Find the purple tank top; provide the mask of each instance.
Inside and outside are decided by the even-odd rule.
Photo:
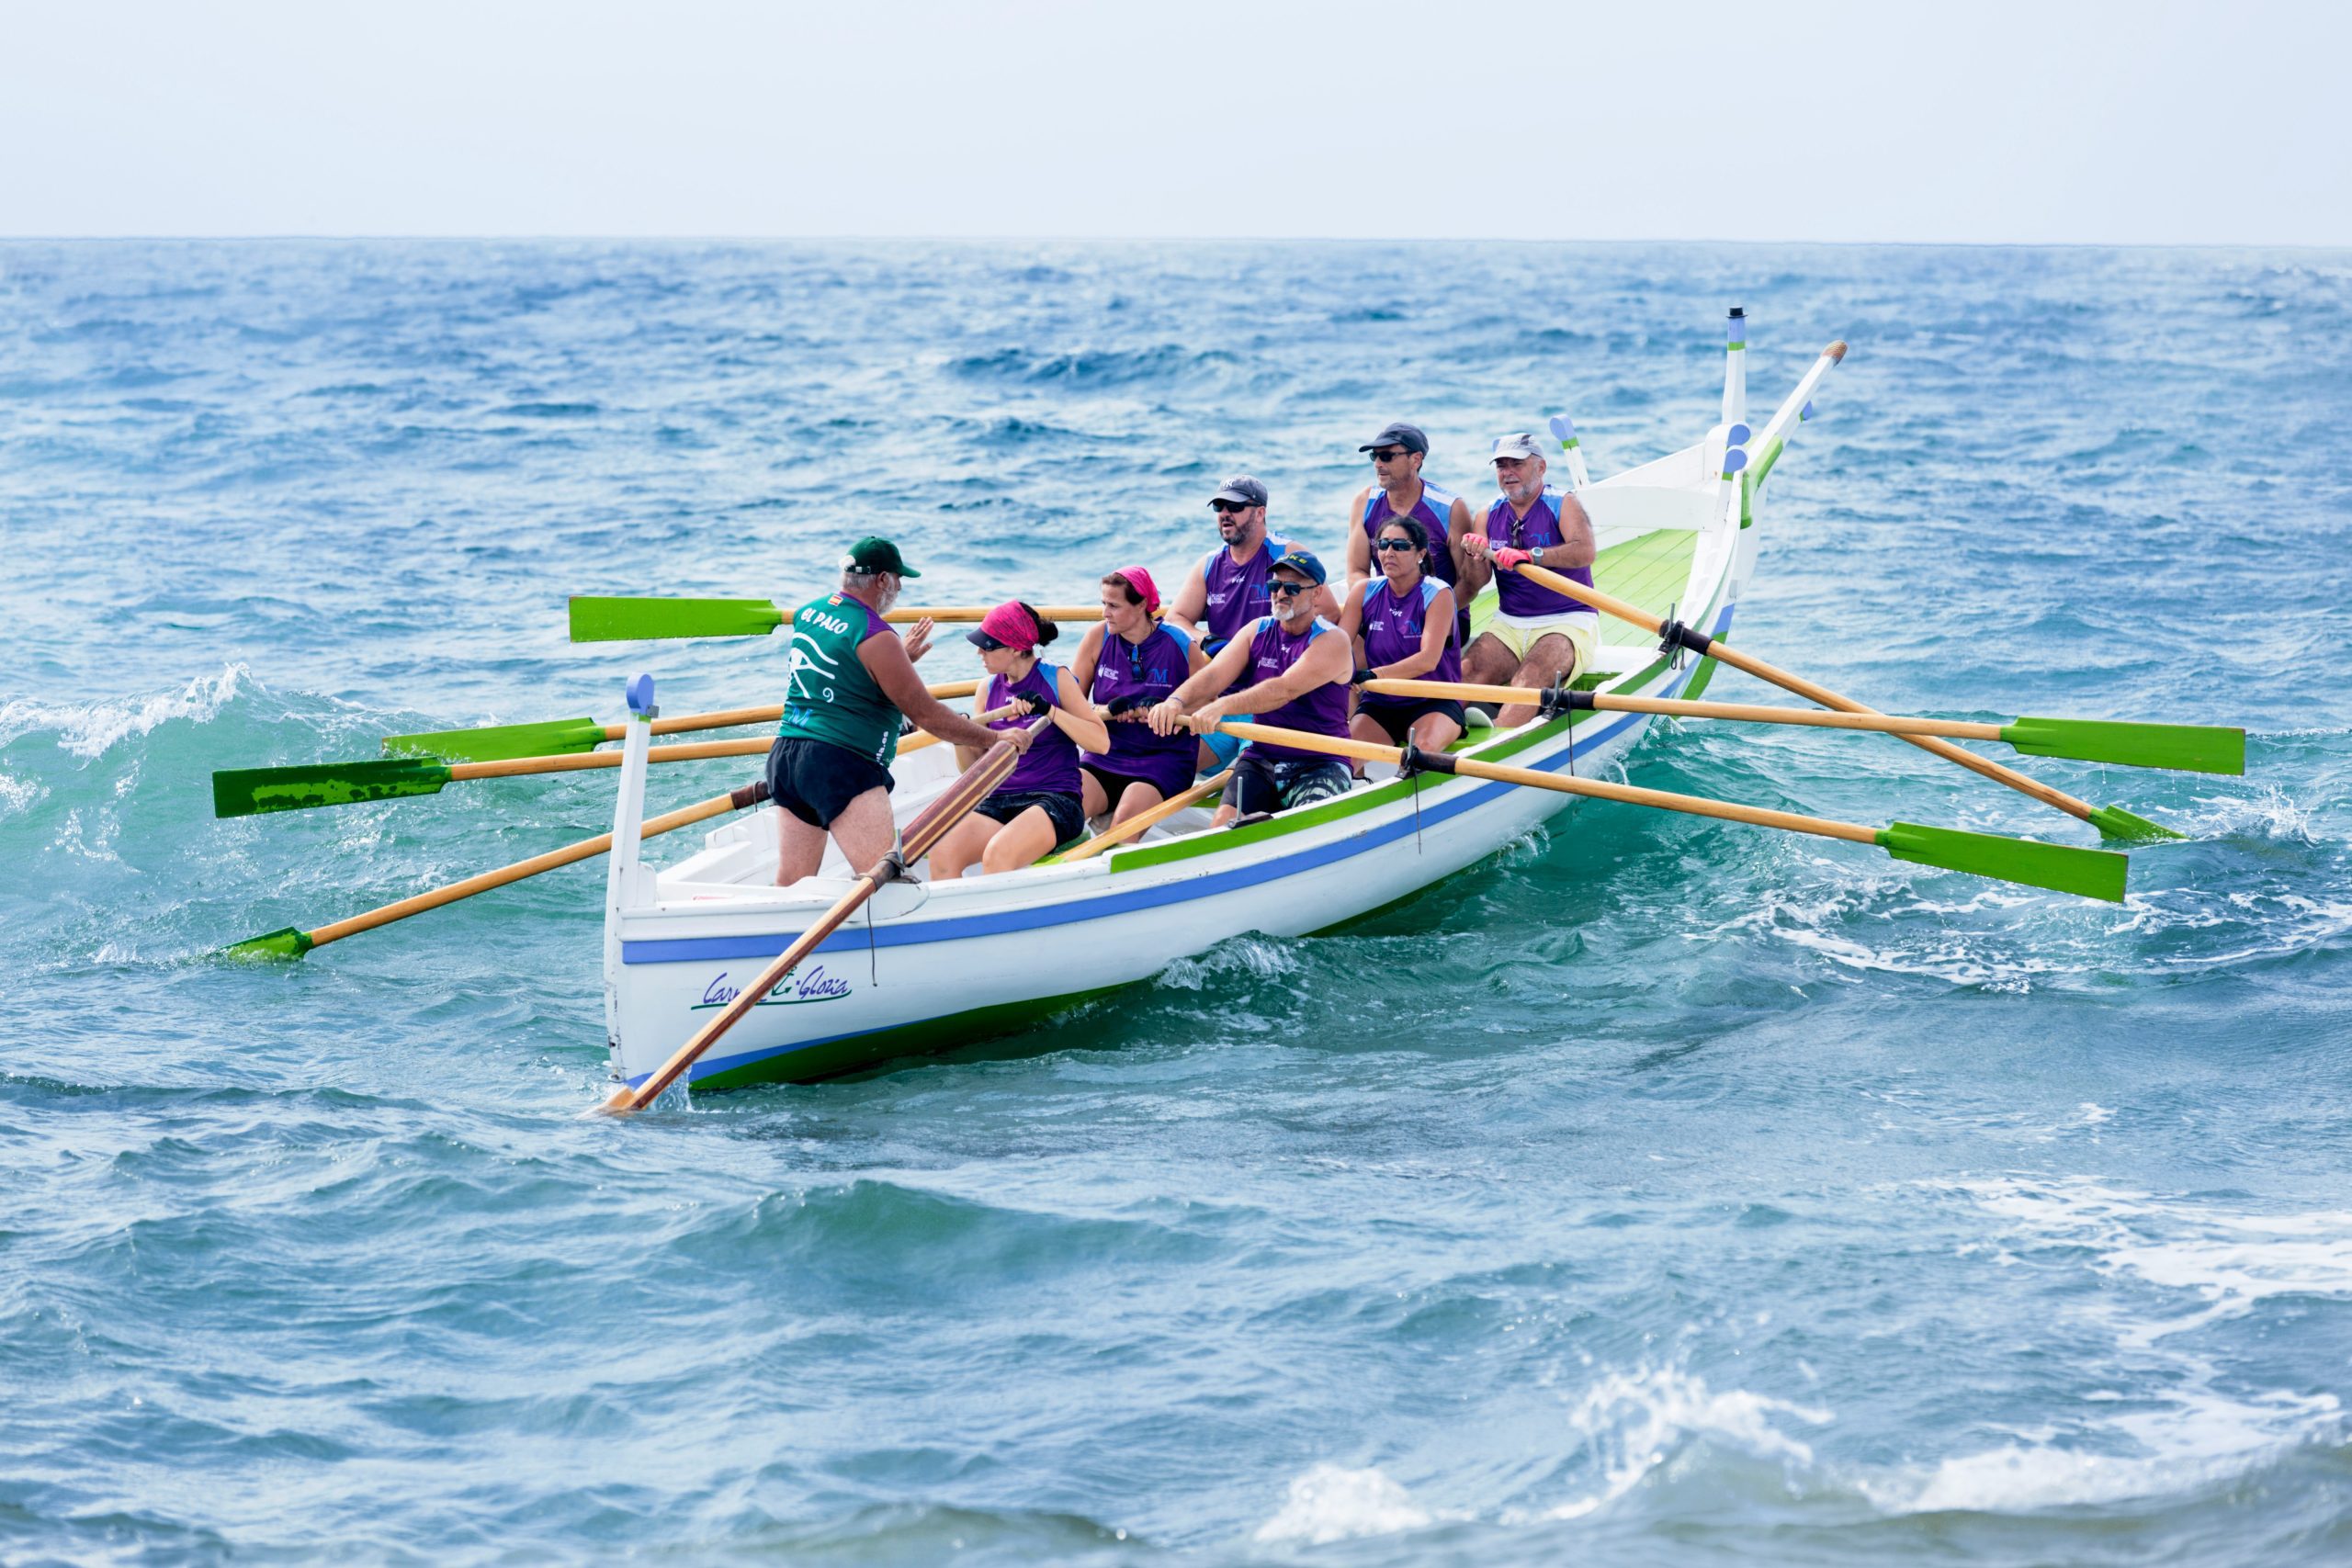
[[[1138,645],[1105,630],[1090,694],[1091,703],[1105,710],[1114,702],[1133,698],[1148,707],[1168,696],[1187,678],[1189,664],[1189,637],[1174,628],[1162,625],[1155,627]],[[1121,718],[1105,718],[1111,744],[1103,758],[1115,765],[1108,771],[1132,775],[1143,771],[1139,765],[1174,757],[1189,765],[1197,751],[1198,739],[1185,729],[1166,738],[1154,734],[1147,724]]]
[[[1348,737],[1348,683],[1342,680],[1318,685],[1272,709],[1243,720],[1341,739]],[[1277,677],[1295,665],[1318,636],[1337,635],[1337,629],[1318,617],[1296,637],[1286,633],[1280,621],[1270,615],[1261,619],[1251,637],[1251,660],[1238,690]],[[1253,740],[1249,747],[1268,759],[1329,759],[1329,754]]]
[[[1507,498],[1498,497],[1485,517],[1485,533],[1495,545],[1528,549],[1555,547],[1565,542],[1559,523],[1560,491],[1546,487],[1523,518],[1515,518]],[[1498,571],[1496,577],[1499,611],[1518,617],[1542,617],[1577,612],[1596,614],[1591,605],[1544,587],[1514,572]],[[1549,565],[1548,570],[1587,587],[1594,586],[1589,567],[1567,568]]]
[[[1422,525],[1430,542],[1424,558],[1423,573],[1451,586],[1458,580],[1448,543],[1450,510],[1455,495],[1424,482],[1422,494],[1407,515]],[[1396,515],[1385,491],[1374,486],[1362,522],[1368,542],[1375,546],[1383,524]],[[1376,547],[1371,562],[1374,581],[1380,577]]]
[[[1419,653],[1428,609],[1445,586],[1426,576],[1408,597],[1399,600],[1385,579],[1374,578],[1365,590],[1362,613],[1363,637],[1367,666],[1377,667],[1397,662]],[[1455,637],[1449,636],[1436,668],[1415,679],[1446,682],[1460,681],[1460,647]],[[1408,705],[1430,699],[1382,695],[1366,691],[1359,699],[1363,705]]]
[[[1077,794],[1081,788],[1077,744],[1057,725],[1048,725],[1029,746],[995,794],[1043,793]],[[984,692],[983,711],[1001,706],[1016,695],[1036,695],[1051,704],[1057,701],[1057,668],[1039,660],[1021,681],[1008,683],[1002,676],[991,676]],[[990,720],[987,728],[1002,730],[1023,727],[1035,721],[1025,715]]]
[[[1221,545],[1203,559],[1205,591],[1204,650],[1212,654],[1255,621],[1272,613],[1268,587],[1272,562],[1293,547],[1289,539],[1268,533],[1248,563],[1235,563],[1228,548]]]

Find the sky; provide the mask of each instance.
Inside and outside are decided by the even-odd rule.
[[[305,235],[1451,238],[2352,245],[2352,100],[2336,79],[2352,55],[2352,6],[1977,0],[1964,6],[1438,0],[1309,4],[1273,0],[745,3],[729,0],[334,3],[0,0],[0,236]]]

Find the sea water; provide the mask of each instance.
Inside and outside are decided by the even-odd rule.
[[[2324,253],[1550,246],[36,243],[0,245],[0,1556],[14,1561],[1137,1562],[2335,1562],[2352,1557],[2352,702],[2345,684],[2352,256]],[[1871,850],[1604,804],[1581,805],[1476,867],[1337,935],[1237,939],[1024,1035],[841,1082],[706,1097],[622,1124],[575,1120],[605,1089],[598,863],[557,873],[268,967],[206,956],[266,929],[315,926],[606,829],[611,774],[460,784],[432,798],[216,822],[212,769],[370,757],[385,733],[619,712],[624,679],[650,670],[672,713],[777,701],[776,642],[570,645],[568,594],[808,595],[859,534],[899,539],[929,602],[1088,601],[1103,570],[1143,560],[1170,591],[1214,538],[1206,497],[1232,471],[1266,480],[1275,523],[1337,559],[1365,440],[1397,417],[1430,432],[1430,479],[1482,497],[1488,439],[1571,412],[1598,474],[1695,442],[1720,413],[1723,315],[1747,306],[1755,422],[1834,337],[1854,345],[1768,487],[1739,644],[1891,712],[2134,717],[2247,727],[2244,780],[2028,761],[2036,777],[2175,824],[2186,840],[2138,848],[2120,908],[1900,864]],[[1626,767],[1635,782],[1877,825],[1894,818],[2089,844],[2080,824],[1885,739],[1664,721]],[[657,811],[752,777],[741,760],[659,770]],[[952,638],[924,667],[941,680],[973,670]],[[1729,672],[1711,696],[1774,700]]]

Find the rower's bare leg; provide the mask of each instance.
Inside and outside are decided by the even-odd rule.
[[[982,857],[999,825],[992,819],[975,814],[967,816],[948,831],[929,855],[932,882],[956,881]]]
[[[1093,773],[1081,772],[1081,808],[1083,817],[1090,822],[1102,816],[1111,807],[1108,795],[1099,780]]]
[[[853,876],[871,870],[892,848],[897,839],[888,792],[877,785],[855,796],[828,827],[834,842],[841,850]]]
[[[1385,746],[1395,744],[1386,730],[1376,721],[1359,710],[1351,717],[1349,730],[1351,737],[1359,741]],[[1360,759],[1352,759],[1350,763],[1352,776],[1360,780],[1366,778],[1365,762]]]
[[[825,829],[807,823],[782,807],[775,807],[778,827],[779,860],[776,885],[784,887],[816,874],[820,867],[827,837]]]
[[[1523,687],[1542,688],[1573,677],[1575,672],[1576,647],[1566,637],[1550,634],[1536,638],[1510,683]],[[1533,704],[1507,704],[1497,716],[1495,723],[1497,729],[1507,729],[1534,719],[1541,710]]]
[[[1125,785],[1121,795],[1113,822],[1114,828],[1161,804],[1163,797],[1156,786],[1136,781]]]
[[[1196,760],[1196,772],[1203,773],[1214,773],[1224,766],[1223,761],[1206,741],[1203,739],[1197,748]]]
[[[1477,684],[1509,684],[1518,667],[1518,660],[1502,642],[1490,633],[1480,633],[1464,652],[1463,679],[1464,682]]]
[[[981,858],[981,869],[991,874],[1019,869],[1033,864],[1056,848],[1056,835],[1050,816],[1041,807],[1032,807],[998,829],[987,843]]]
[[[1424,751],[1441,751],[1446,750],[1463,733],[1462,727],[1442,713],[1430,713],[1423,716],[1411,726],[1409,733],[1415,745]]]

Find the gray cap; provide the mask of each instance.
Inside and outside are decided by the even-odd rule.
[[[1545,455],[1543,446],[1534,434],[1523,432],[1500,436],[1496,439],[1489,462],[1505,458],[1526,459],[1541,458]]]
[[[1266,487],[1253,477],[1245,474],[1229,477],[1211,499],[1210,505],[1221,502],[1238,505],[1262,506],[1268,504],[1268,492]]]
[[[1427,436],[1419,427],[1401,422],[1389,423],[1372,442],[1360,446],[1358,452],[1370,452],[1385,446],[1399,446],[1410,453],[1426,454],[1430,449]]]

